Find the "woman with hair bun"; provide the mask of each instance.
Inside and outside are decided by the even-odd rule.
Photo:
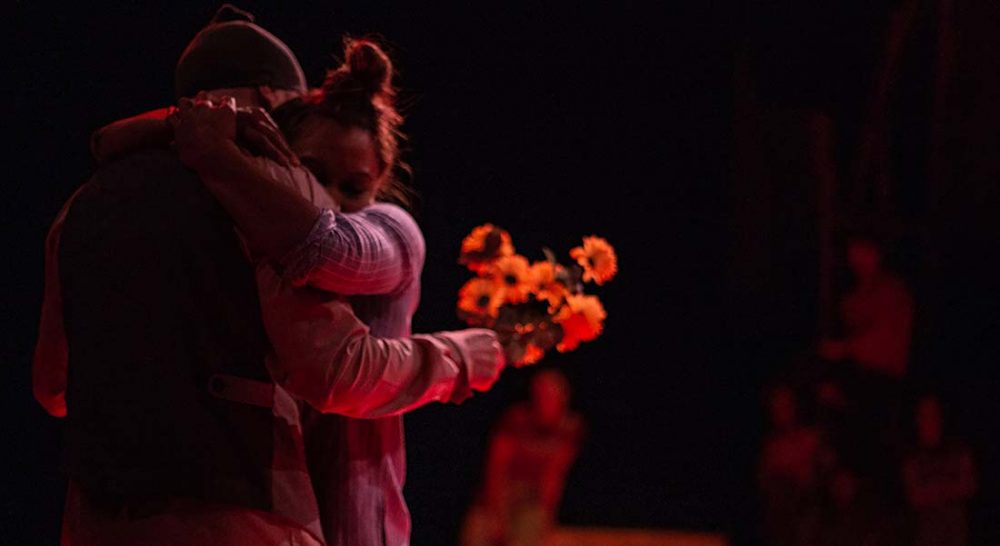
[[[346,40],[344,64],[328,73],[321,87],[280,106],[272,114],[302,166],[306,167],[339,207],[320,209],[273,178],[276,174],[257,169],[247,154],[214,154],[225,131],[215,130],[235,114],[231,105],[203,101],[183,104],[176,124],[179,154],[199,174],[239,226],[252,252],[275,261],[281,271],[280,284],[312,288],[350,298],[353,309],[375,336],[392,338],[408,336],[420,295],[420,276],[425,257],[424,239],[415,221],[404,208],[410,193],[396,176],[405,169],[399,157],[401,114],[396,110],[392,61],[376,43],[368,40]],[[429,366],[419,370],[393,370],[398,377],[381,378],[370,385],[378,402],[346,412],[320,413],[306,406],[301,417],[310,472],[319,504],[325,538],[329,546],[408,545],[411,521],[402,493],[405,476],[405,451],[401,414],[432,401],[460,401],[472,393],[466,385],[491,386],[504,363],[495,361],[496,339],[455,344],[468,368],[457,372]],[[292,338],[290,345],[309,347],[311,331],[268,332],[278,350],[282,339]],[[329,355],[317,354],[315,366],[330,366]]]
[[[290,264],[300,282],[342,294],[353,294],[351,305],[376,336],[395,337],[410,335],[410,319],[416,310],[420,292],[420,276],[425,254],[423,237],[411,216],[400,205],[408,205],[410,192],[397,175],[406,168],[399,161],[400,126],[404,118],[395,109],[395,91],[392,85],[392,63],[376,44],[363,40],[346,41],[344,64],[328,73],[321,88],[274,111],[274,116],[297,156],[346,213],[353,212],[383,226],[400,258],[399,276],[379,281],[379,271],[357,270],[358,275],[341,276],[323,267],[312,268],[309,274],[296,274],[311,267]],[[303,417],[307,456],[328,544],[346,546],[383,544],[409,544],[410,520],[403,494],[406,467],[402,418],[397,415],[374,419],[357,419],[307,410]],[[328,213],[322,216],[303,246],[321,249],[341,246],[335,232],[336,219]],[[316,255],[308,250],[303,256]]]
[[[392,84],[393,70],[391,61],[384,51],[370,40],[348,40],[345,46],[345,60],[341,66],[328,72],[321,88],[312,90],[299,99],[286,102],[272,114],[302,162],[328,190],[344,211],[352,213],[372,204],[376,199],[408,206],[412,192],[397,176],[408,168],[399,160],[399,141],[404,138],[400,130],[403,118],[395,107],[396,91]],[[345,158],[351,154],[371,154],[356,162],[357,172],[345,172]]]

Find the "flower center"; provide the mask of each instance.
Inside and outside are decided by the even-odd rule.
[[[486,236],[483,243],[483,253],[488,256],[495,256],[499,251],[503,241],[501,232],[497,229],[493,229]]]
[[[518,280],[516,276],[512,274],[506,274],[504,278],[505,283],[510,286],[512,286],[516,285]]]
[[[484,294],[479,297],[476,303],[479,308],[485,308],[489,305],[490,301],[489,295]]]

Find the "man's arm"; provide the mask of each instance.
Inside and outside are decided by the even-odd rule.
[[[404,339],[382,339],[373,337],[345,302],[312,289],[289,287],[270,267],[262,266],[258,273],[263,318],[274,353],[268,364],[274,380],[294,396],[304,400],[319,411],[359,418],[373,418],[399,414],[431,402],[462,402],[474,391],[485,391],[492,386],[505,364],[503,352],[493,331],[475,329],[414,336]]]
[[[90,146],[92,155],[99,166],[107,163],[147,149],[167,149],[174,140],[174,122],[180,113],[178,108],[171,106],[152,110],[113,122],[96,130],[91,136]],[[241,108],[235,111],[237,133],[241,143],[264,157],[268,157],[286,166],[297,162],[270,116],[260,108]]]
[[[167,148],[173,139],[173,130],[166,120],[174,111],[173,106],[153,110],[114,122],[95,131],[91,137],[90,145],[92,155],[99,165],[138,151],[149,148]]]
[[[67,213],[84,186],[77,190],[65,203],[51,226],[45,242],[43,299],[40,316],[39,331],[33,358],[32,373],[33,393],[36,400],[53,417],[65,417],[67,413],[65,396],[67,385],[68,361],[68,349],[64,323],[62,297],[58,259],[60,240]]]
[[[38,337],[33,358],[32,373],[33,393],[36,400],[49,414],[55,417],[66,417],[66,402],[65,395],[67,382],[68,352],[63,320],[61,290],[58,271],[58,246],[66,211],[68,207],[68,202],[54,222],[46,239],[45,248],[44,285]]]

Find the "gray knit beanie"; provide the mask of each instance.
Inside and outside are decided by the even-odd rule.
[[[177,98],[194,96],[201,91],[225,88],[267,86],[278,89],[305,91],[306,83],[303,71],[298,61],[287,45],[266,30],[255,24],[253,15],[226,3],[219,10],[211,22],[197,34],[182,54],[175,70],[175,91]]]

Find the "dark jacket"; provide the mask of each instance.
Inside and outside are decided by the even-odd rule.
[[[269,346],[261,320],[254,270],[228,217],[195,176],[169,151],[147,151],[118,160],[100,169],[77,196],[66,217],[59,250],[59,265],[70,359],[67,392],[67,466],[71,477],[89,499],[117,512],[153,513],[170,498],[185,498],[273,512],[318,533],[315,499],[305,473],[300,430],[294,403],[273,404],[284,393],[273,385],[264,364]],[[288,501],[286,491],[297,491],[295,500]]]

